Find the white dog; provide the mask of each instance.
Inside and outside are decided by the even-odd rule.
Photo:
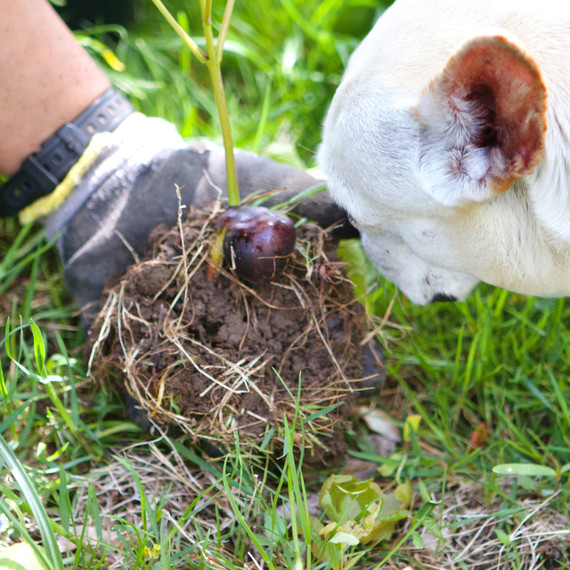
[[[319,162],[326,175],[333,199],[346,209],[361,234],[366,253],[386,278],[392,280],[416,303],[464,298],[479,280],[526,294],[545,296],[570,296],[570,0],[398,0],[383,15],[353,55],[326,118]]]

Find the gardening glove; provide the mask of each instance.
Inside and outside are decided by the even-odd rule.
[[[184,208],[208,206],[226,192],[225,154],[222,148],[202,142],[185,143],[172,124],[158,118],[150,118],[138,113],[132,113],[112,132],[95,134],[86,150],[52,194],[63,194],[64,198],[45,197],[23,210],[20,215],[23,223],[38,218],[44,219],[48,240],[60,235],[57,242],[65,268],[64,277],[67,287],[81,307],[87,307],[82,316],[88,322],[97,309],[96,302],[101,296],[105,282],[109,277],[120,274],[146,250],[150,231],[160,224],[175,225],[179,208],[178,187]],[[237,151],[236,159],[240,192],[244,196],[256,191],[283,189],[277,196],[268,201],[267,205],[285,201],[301,191],[318,184],[317,180],[302,171],[247,152]],[[327,227],[345,218],[344,212],[334,205],[324,191],[300,202],[293,210],[298,215],[312,219]]]

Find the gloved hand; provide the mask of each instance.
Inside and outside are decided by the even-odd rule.
[[[45,222],[48,239],[60,234],[58,244],[65,267],[64,276],[67,287],[81,307],[91,304],[83,314],[88,320],[98,307],[92,304],[100,298],[104,283],[109,276],[122,273],[134,260],[132,249],[140,256],[146,249],[148,236],[153,228],[162,223],[172,226],[177,222],[179,204],[175,186],[180,188],[182,204],[200,207],[212,203],[226,187],[226,178],[224,152],[222,148],[197,142],[186,145],[171,123],[134,112],[112,133],[104,133],[104,147],[90,165],[88,157],[83,157],[73,169],[78,171],[72,192],[59,209],[48,215]],[[285,189],[267,203],[281,202],[319,182],[304,172],[247,152],[237,151],[236,156],[240,194],[246,195],[259,190]],[[346,214],[331,202],[326,191],[300,201],[293,211],[326,227],[344,219]]]

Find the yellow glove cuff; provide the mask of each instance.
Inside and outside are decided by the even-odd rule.
[[[28,206],[19,213],[19,219],[21,224],[27,224],[47,215],[61,207],[71,192],[79,182],[86,171],[94,162],[102,151],[109,143],[113,133],[105,132],[94,134],[86,149],[80,158],[70,170],[60,184],[49,194],[37,200]]]

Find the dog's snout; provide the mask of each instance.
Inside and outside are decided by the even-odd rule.
[[[444,293],[436,293],[432,298],[430,302],[453,302],[457,301],[457,297]]]

